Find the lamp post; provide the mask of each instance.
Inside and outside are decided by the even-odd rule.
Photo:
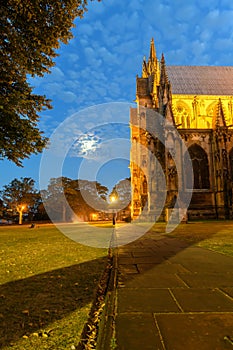
[[[23,220],[23,210],[24,210],[26,206],[22,204],[22,205],[17,206],[17,211],[19,214],[19,225],[21,225]]]
[[[112,203],[116,202],[117,198],[115,195],[116,194],[112,194],[110,197],[110,202]],[[114,208],[113,210],[113,214],[112,221],[114,227],[116,223],[116,213],[114,212]]]

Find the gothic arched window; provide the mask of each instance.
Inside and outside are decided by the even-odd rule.
[[[196,144],[194,144],[188,148],[188,151],[192,162],[193,172],[193,189],[209,189],[210,187],[209,174],[209,169],[208,158],[206,153],[203,148]],[[187,187],[190,188],[190,184],[187,184]]]
[[[189,107],[186,103],[181,100],[180,100],[176,102],[176,105],[174,109],[175,115],[176,124],[181,124],[180,126],[183,128],[190,128],[190,119],[191,111]]]
[[[142,184],[142,191],[144,195],[146,195],[148,191],[148,188],[146,179],[145,176]]]

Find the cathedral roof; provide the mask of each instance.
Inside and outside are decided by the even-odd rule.
[[[172,86],[172,94],[206,95],[220,95],[233,96],[233,66],[166,66],[167,74]]]

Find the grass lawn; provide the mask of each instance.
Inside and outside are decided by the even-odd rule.
[[[10,349],[18,350],[45,349],[71,349],[79,343],[81,333],[85,322],[87,321],[99,280],[105,268],[107,260],[107,249],[102,249],[87,247],[72,241],[66,237],[52,225],[40,226],[30,230],[28,226],[16,227],[0,227],[0,348],[5,350]]]
[[[233,256],[233,221],[206,221],[202,222],[190,222],[187,224],[181,224],[172,232],[167,235],[171,237],[176,237],[186,241],[190,243],[198,246],[216,251],[228,255]],[[150,232],[165,232],[165,224],[159,224],[154,225]]]

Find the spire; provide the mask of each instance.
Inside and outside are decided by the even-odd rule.
[[[218,103],[216,107],[216,112],[215,117],[213,121],[214,123],[213,128],[216,129],[220,127],[226,127],[226,123],[224,114],[222,102],[220,98],[219,99]]]
[[[168,78],[166,71],[166,66],[163,52],[162,55],[160,63],[160,84],[163,85],[164,85],[169,83]]]
[[[150,55],[149,60],[150,58],[151,62],[157,61],[156,54],[156,52],[154,42],[154,38],[151,39],[150,48]]]
[[[161,105],[168,102],[170,99],[171,101],[171,85],[168,79],[167,73],[166,70],[166,66],[165,61],[163,53],[161,58],[160,65],[160,79],[159,83],[160,89],[160,99]]]
[[[146,58],[144,55],[142,66],[142,78],[148,78],[148,74],[147,65]]]
[[[150,44],[150,53],[147,65],[148,75],[157,74],[158,62],[156,55],[156,52],[154,43],[154,39],[152,37]]]
[[[156,52],[154,43],[154,39],[152,37],[150,44],[150,52],[148,60],[148,62],[145,57],[143,58],[142,67],[142,77],[137,80],[140,84],[138,86],[144,84],[144,89],[145,91],[145,86],[147,86],[148,97],[151,101],[153,108],[158,108],[158,88],[160,84],[160,68],[159,61],[156,56]],[[145,79],[144,81],[142,80]]]

